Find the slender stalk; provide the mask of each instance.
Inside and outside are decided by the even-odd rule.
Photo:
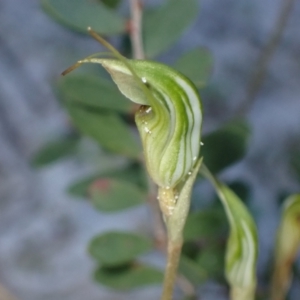
[[[237,110],[237,114],[242,116],[245,115],[253,103],[264,82],[266,77],[269,64],[273,56],[279,45],[283,35],[285,28],[293,7],[295,0],[282,0],[282,6],[272,32],[269,39],[267,43],[261,52],[258,58],[248,85],[246,93],[246,98],[242,104]]]
[[[131,40],[133,53],[133,58],[138,59],[144,59],[144,53],[142,39],[142,34],[141,30],[142,26],[142,6],[140,0],[130,0],[131,20],[129,26],[129,32]]]
[[[162,293],[161,300],[172,300],[172,297],[175,284],[177,275],[177,270],[181,252],[182,246],[182,241],[174,240],[169,239],[168,244],[168,248],[167,253],[168,251],[167,260],[167,264],[165,272],[163,287],[163,291]]]

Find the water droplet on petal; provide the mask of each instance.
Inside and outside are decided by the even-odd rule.
[[[147,81],[145,77],[142,77],[141,79],[143,83],[147,83]]]
[[[202,142],[200,142],[200,145],[203,146],[205,144]]]
[[[152,107],[148,107],[145,112],[148,113],[150,113],[152,109]]]

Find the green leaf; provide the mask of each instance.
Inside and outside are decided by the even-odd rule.
[[[179,273],[183,275],[190,281],[195,285],[198,285],[204,282],[207,278],[207,273],[201,266],[197,264],[197,262],[182,255],[180,259],[179,265],[178,270],[179,268]]]
[[[139,145],[133,136],[127,124],[116,114],[94,109],[87,109],[83,106],[66,104],[70,116],[74,124],[81,132],[89,136],[98,142],[103,148],[118,154],[124,155],[136,159],[139,157],[141,151]]]
[[[229,184],[228,185],[228,186],[243,202],[247,204],[249,202],[250,192],[250,188],[248,184],[242,181],[236,180],[238,181],[234,181]]]
[[[190,51],[186,53],[181,57],[177,61],[173,67],[191,79],[198,88],[203,88],[207,83],[211,75],[213,67],[213,58],[211,53],[208,49],[204,48],[198,48]]]
[[[147,188],[147,178],[144,170],[140,164],[132,164],[124,168],[112,170],[101,172],[79,180],[71,185],[68,189],[68,192],[72,195],[78,197],[86,197],[88,194],[88,190],[91,184],[95,181],[100,179],[109,178],[126,181],[134,185],[138,186],[141,191],[146,192]]]
[[[146,57],[153,57],[168,49],[174,43],[179,39],[182,34],[197,16],[198,12],[198,1],[194,0],[169,0],[155,11],[144,12],[144,41]]]
[[[130,267],[110,269],[106,268],[98,268],[94,275],[95,280],[100,283],[113,289],[120,290],[126,290],[138,288],[146,285],[161,284],[163,277],[163,273],[155,268],[145,265],[135,264]]]
[[[150,240],[143,236],[127,232],[123,232],[111,231],[98,236],[94,238],[91,242],[89,246],[89,252],[91,256],[104,266],[115,266],[127,263],[135,259],[139,255],[146,253],[152,249],[152,245]]]
[[[235,121],[229,123],[223,127],[203,137],[203,141],[204,145],[201,149],[201,154],[203,155],[204,161],[207,166],[212,173],[217,173],[237,162],[244,157],[247,150],[248,140],[250,133],[249,127],[245,121]]]
[[[292,168],[299,181],[300,181],[300,149],[295,150],[297,151],[293,151],[290,161]]]
[[[110,8],[114,8],[118,7],[121,1],[122,0],[99,0],[108,7]]]
[[[43,146],[34,156],[31,161],[34,166],[37,167],[41,167],[49,164],[66,157],[75,153],[77,144],[78,143],[78,139],[79,138],[75,137],[66,136],[54,141],[52,141]]]
[[[185,242],[186,241],[198,240],[201,238],[210,239],[214,239],[218,238],[218,236],[222,235],[227,227],[226,221],[226,217],[224,213],[218,209],[207,209],[205,210],[199,211],[191,213],[188,215],[183,234]]]
[[[93,204],[98,210],[106,212],[113,212],[126,209],[138,205],[145,203],[146,194],[141,191],[138,187],[128,182],[124,181],[106,178],[102,178],[97,180],[93,182],[89,189],[89,193]]]
[[[125,19],[112,10],[108,9],[105,5],[99,2],[83,0],[42,0],[42,6],[46,13],[47,13],[58,22],[72,29],[83,33],[87,33],[87,29],[89,26],[101,34],[106,35],[110,35],[125,32]]]
[[[223,247],[219,245],[212,245],[201,250],[197,258],[197,262],[201,268],[205,270],[207,273],[209,278],[214,278],[218,277],[220,278],[222,276],[224,268],[224,247]]]
[[[79,75],[70,75],[65,77],[60,81],[59,86],[59,90],[63,100],[74,104],[79,104],[89,106],[94,108],[107,109],[116,111],[124,113],[128,113],[133,111],[133,104],[130,102],[120,93],[115,85],[102,78],[98,76],[85,75],[81,74]]]

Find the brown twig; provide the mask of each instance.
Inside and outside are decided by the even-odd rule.
[[[133,59],[143,59],[144,55],[142,37],[141,30],[142,32],[142,8],[140,0],[130,0],[131,19],[129,31],[130,36],[132,44],[133,54]],[[157,189],[150,177],[148,175],[148,184],[149,188],[148,201],[149,204],[152,209],[153,217],[154,231],[154,235],[155,243],[158,249],[162,250],[166,248],[166,243],[167,239],[165,227],[162,218],[157,199]]]
[[[142,26],[142,6],[140,0],[130,0],[131,19],[129,27],[129,33],[132,45],[133,54],[133,58],[138,59],[144,59],[144,54],[142,38],[142,34],[141,30]]]
[[[266,45],[261,52],[258,58],[252,75],[249,82],[246,93],[246,97],[241,106],[238,108],[237,113],[240,116],[244,116],[252,105],[266,78],[269,64],[280,43],[281,40],[295,1],[296,0],[282,0],[282,6],[278,17],[275,24],[274,28]]]

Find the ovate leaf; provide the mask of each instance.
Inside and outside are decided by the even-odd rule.
[[[244,121],[235,121],[229,123],[223,127],[203,137],[203,141],[204,145],[201,149],[201,153],[203,157],[205,163],[208,167],[211,172],[215,173],[219,172],[242,159],[246,153],[250,131],[248,124]]]
[[[88,196],[88,191],[91,184],[97,180],[102,179],[108,178],[115,179],[128,182],[133,185],[138,187],[141,191],[146,192],[147,188],[147,178],[144,170],[141,165],[136,163],[137,164],[132,164],[123,168],[119,168],[117,169],[98,173],[81,179],[74,183],[68,188],[68,192],[72,195],[78,197],[84,197]]]
[[[159,270],[155,268],[149,266],[138,264],[134,264],[128,267],[123,267],[111,269],[112,268],[98,268],[94,275],[95,280],[101,284],[113,289],[122,290],[127,290],[142,287],[146,285],[160,284],[163,279],[163,273]]]
[[[32,164],[37,167],[41,167],[47,165],[67,156],[75,153],[77,144],[78,143],[78,139],[79,138],[75,137],[66,136],[54,141],[52,141],[43,146],[34,156],[32,159]]]
[[[226,218],[223,212],[218,209],[207,209],[191,213],[188,215],[183,234],[184,236],[184,240],[187,241],[196,240],[206,238],[217,239],[224,231],[227,227]]]
[[[182,34],[197,16],[198,12],[198,0],[169,0],[156,10],[147,12],[145,13],[144,22],[144,40],[146,56],[150,58],[155,56],[166,50],[179,39]]]
[[[118,154],[124,155],[133,158],[139,157],[140,153],[140,148],[137,142],[134,138],[128,126],[117,114],[96,110],[87,109],[84,106],[72,105],[67,104],[67,108],[70,116],[74,124],[78,129],[98,142],[103,148]]]
[[[87,29],[89,26],[101,34],[106,35],[110,35],[125,32],[125,19],[112,10],[108,9],[105,5],[100,2],[83,0],[42,0],[43,9],[53,18],[60,23],[72,29],[83,33],[87,33]]]
[[[113,212],[129,208],[138,205],[145,203],[146,194],[141,191],[138,187],[130,183],[125,181],[107,178],[103,178],[97,180],[93,182],[89,188],[89,195],[91,198],[93,204],[98,210],[106,212]]]
[[[120,93],[115,85],[102,78],[98,76],[85,75],[81,74],[82,75],[70,75],[65,77],[60,81],[59,86],[59,90],[63,100],[73,104],[79,104],[89,106],[95,108],[114,110],[120,112],[125,113],[129,113],[132,109],[133,105]]]
[[[113,8],[119,7],[117,6],[120,4],[121,0],[97,0],[100,1],[108,7]]]
[[[292,168],[299,181],[300,181],[300,149],[295,150],[297,151],[293,151],[290,161],[291,165]]]
[[[206,85],[211,75],[213,67],[213,58],[211,53],[208,49],[204,48],[198,48],[190,51],[186,53],[181,57],[177,61],[174,66],[178,70],[192,80],[197,87],[202,88]]]
[[[113,231],[105,233],[94,238],[91,242],[89,246],[89,252],[92,257],[104,266],[115,266],[127,263],[135,259],[136,257],[149,251],[153,248],[150,240],[143,236],[137,234],[126,232],[121,232]]]

